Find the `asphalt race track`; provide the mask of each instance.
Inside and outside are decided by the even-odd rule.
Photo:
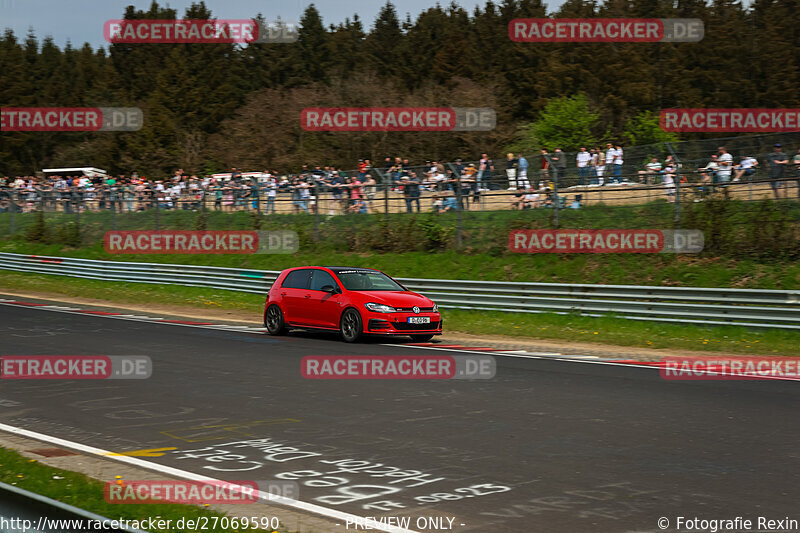
[[[300,376],[300,359],[307,355],[413,355],[445,353],[370,342],[348,346],[332,336],[296,333],[279,339],[260,334],[122,320],[0,305],[0,355],[148,355],[153,360],[153,376],[145,380],[3,380],[0,384],[0,423],[22,428],[116,452],[167,447],[176,450],[145,460],[227,480],[295,479],[301,485],[299,500],[363,516],[454,516],[453,532],[657,532],[659,517],[734,518],[796,518],[800,439],[796,418],[800,405],[800,389],[796,382],[663,381],[655,369],[497,356],[497,377],[491,380],[306,380]]]

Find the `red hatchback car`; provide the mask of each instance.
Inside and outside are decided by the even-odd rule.
[[[424,342],[442,333],[442,318],[435,303],[423,295],[410,291],[399,283],[380,271],[362,268],[340,267],[309,267],[288,268],[280,274],[268,293],[264,313],[264,324],[271,336],[283,334],[290,328],[338,330],[345,341],[354,342],[365,335],[410,335],[415,341]]]

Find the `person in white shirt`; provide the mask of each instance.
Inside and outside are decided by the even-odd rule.
[[[614,165],[615,163],[614,172],[614,176],[617,183],[621,183],[623,180],[623,150],[621,144],[616,144],[615,147]]]
[[[589,165],[592,157],[590,153],[582,146],[576,156],[576,164],[578,171],[579,185],[583,186],[589,175]]]
[[[614,184],[613,171],[614,167],[613,166],[616,155],[616,151],[611,143],[607,143],[606,148],[605,159],[605,163],[604,170],[608,170],[610,175],[610,179],[609,183]]]
[[[277,193],[278,185],[276,178],[272,177],[268,172],[267,175],[266,180],[264,183],[264,187],[266,191],[267,200],[266,205],[265,214],[275,214],[275,201]]]
[[[725,147],[719,147],[718,168],[716,173],[718,182],[724,184],[730,182],[733,163],[733,159],[730,153],[728,153]]]
[[[746,176],[750,176],[754,174],[757,167],[759,163],[756,159],[750,156],[744,156],[741,160],[739,165],[735,166],[734,177],[734,181],[740,181],[742,177]]]
[[[664,187],[665,185],[665,193],[667,197],[668,202],[672,203],[675,202],[675,194],[676,192],[674,175],[675,177],[675,168],[672,164],[668,164],[664,169],[663,182]]]

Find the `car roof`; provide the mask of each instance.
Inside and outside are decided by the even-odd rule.
[[[326,269],[336,274],[343,272],[381,272],[379,270],[361,267],[328,266],[305,265],[307,266],[292,267],[284,271],[290,271],[302,269]]]
[[[376,270],[368,268],[360,267],[356,267],[326,266],[326,268],[337,274],[342,271],[359,271],[376,272],[380,272]]]

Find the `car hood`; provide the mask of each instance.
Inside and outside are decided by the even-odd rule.
[[[415,292],[393,291],[359,291],[359,293],[373,302],[380,303],[394,307],[411,307],[415,306],[426,307],[431,307],[434,303],[428,298]]]

